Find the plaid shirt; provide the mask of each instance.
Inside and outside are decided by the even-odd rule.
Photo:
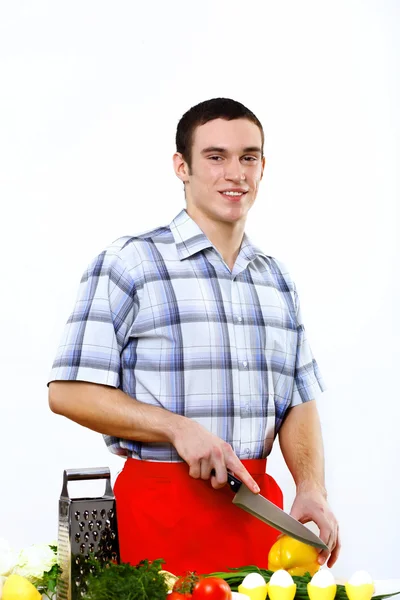
[[[194,420],[230,444],[239,458],[262,458],[269,454],[275,437],[289,408],[315,398],[317,393],[324,390],[318,367],[307,342],[295,286],[283,265],[254,247],[245,234],[232,272],[197,224],[183,210],[169,225],[137,236],[121,238],[98,256],[83,275],[76,304],[67,324],[52,369],[50,380],[78,380],[113,386],[142,402],[161,407]],[[146,443],[104,436],[110,451],[122,455],[155,461],[180,461],[180,457],[170,444]]]

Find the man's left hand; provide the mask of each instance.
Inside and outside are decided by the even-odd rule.
[[[319,535],[323,542],[328,546],[329,550],[321,550],[318,561],[322,566],[329,557],[327,564],[329,568],[333,566],[337,560],[341,547],[339,535],[339,530],[337,521],[327,502],[325,491],[317,489],[301,489],[297,491],[290,515],[304,524],[311,521],[316,523],[320,531]]]

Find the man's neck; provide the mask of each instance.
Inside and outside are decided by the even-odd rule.
[[[216,221],[208,218],[201,213],[186,208],[188,214],[197,224],[221,255],[229,268],[232,271],[241,247],[245,225],[244,221],[233,223],[228,223],[221,221]]]

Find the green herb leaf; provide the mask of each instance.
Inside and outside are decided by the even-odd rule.
[[[109,563],[103,566],[99,565],[98,561],[93,561],[92,567],[94,572],[88,577],[88,590],[86,596],[87,600],[165,600],[168,589],[164,576],[160,572],[163,561],[161,559],[151,562],[147,560],[141,561],[136,567],[126,563],[119,564]]]

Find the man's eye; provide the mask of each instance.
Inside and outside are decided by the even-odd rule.
[[[246,162],[252,162],[257,160],[257,158],[253,156],[246,156],[244,157],[243,157]]]
[[[218,156],[210,156],[209,159],[217,161],[222,160],[222,157]]]

